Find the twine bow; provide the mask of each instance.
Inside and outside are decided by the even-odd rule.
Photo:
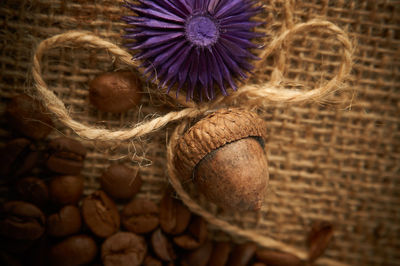
[[[303,259],[307,258],[306,252],[250,230],[245,230],[216,217],[193,200],[184,189],[178,178],[172,163],[174,147],[188,122],[188,119],[198,117],[204,114],[209,110],[230,106],[241,106],[249,109],[260,108],[266,108],[271,102],[288,103],[297,103],[320,100],[337,89],[339,84],[344,80],[351,71],[352,61],[352,45],[346,33],[331,22],[318,20],[314,20],[294,25],[285,30],[270,43],[263,51],[258,65],[262,64],[271,54],[279,49],[284,43],[295,35],[301,33],[306,35],[308,31],[316,30],[333,35],[342,45],[342,61],[336,75],[324,85],[308,91],[295,90],[284,87],[282,80],[282,70],[279,66],[275,68],[271,81],[261,84],[246,84],[230,95],[217,97],[214,101],[199,104],[192,102],[187,103],[181,96],[175,100],[187,107],[179,111],[174,111],[146,122],[139,123],[131,128],[120,130],[111,130],[92,127],[74,120],[62,101],[49,89],[42,76],[41,63],[43,56],[48,50],[60,47],[83,46],[89,48],[99,48],[104,49],[122,63],[135,68],[139,66],[138,62],[131,60],[132,56],[120,47],[89,32],[71,31],[54,36],[42,41],[37,48],[34,54],[32,72],[37,92],[49,111],[55,115],[61,122],[73,130],[82,138],[92,140],[103,141],[126,140],[143,136],[154,132],[175,121],[184,120],[174,131],[169,143],[167,152],[168,170],[170,181],[177,193],[191,211],[205,218],[208,222],[233,235],[240,236],[266,247],[276,249],[294,254]],[[319,261],[328,265],[340,265],[336,261],[324,258]]]

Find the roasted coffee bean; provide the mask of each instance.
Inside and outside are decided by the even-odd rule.
[[[109,236],[117,232],[120,226],[120,216],[117,207],[113,201],[102,191],[96,191],[84,199],[82,203],[82,213],[84,220],[86,224],[89,228],[96,236],[104,238]]]
[[[78,141],[70,138],[62,137],[54,139],[49,142],[49,156],[46,163],[47,168],[52,171],[57,173],[70,175],[79,174],[83,167],[84,159],[86,155],[86,148]]]
[[[140,101],[142,96],[141,89],[141,83],[136,74],[128,71],[121,71],[117,72],[112,72],[101,74],[91,81],[89,83],[89,96],[90,102],[100,110],[106,112],[119,113],[124,112],[136,106]]]
[[[211,254],[210,259],[208,263],[208,266],[217,266],[226,265],[227,261],[228,261],[230,252],[231,252],[232,246],[230,242],[218,242],[214,244],[213,250]]]
[[[122,211],[121,216],[122,223],[125,228],[129,231],[135,233],[141,234],[150,232],[154,230],[158,226],[159,222],[159,209],[157,205],[151,201],[144,199],[135,199],[126,205]]]
[[[185,255],[181,263],[182,266],[204,266],[208,265],[208,262],[210,258],[211,253],[213,249],[213,246],[211,242],[208,242],[199,248]]]
[[[145,259],[143,263],[144,266],[161,266],[163,265],[161,261],[152,257],[148,255]]]
[[[0,151],[0,175],[3,177],[7,177],[9,178],[21,176],[28,173],[35,166],[38,161],[40,154],[30,140],[23,138],[19,138],[9,141]]]
[[[256,262],[251,265],[253,266],[268,266],[264,263],[260,262]]]
[[[142,180],[138,168],[131,168],[123,164],[113,164],[107,168],[107,169],[103,174],[100,179],[101,186],[104,191],[109,195],[114,198],[119,199],[128,199],[132,198],[135,194],[139,192],[142,184]]]
[[[164,261],[171,261],[175,259],[176,257],[173,247],[167,238],[162,232],[160,229],[156,229],[158,230],[154,231],[151,237],[151,242],[153,250],[157,257]]]
[[[29,96],[24,94],[13,97],[11,101],[7,106],[5,114],[8,121],[8,125],[10,125],[12,129],[21,134],[29,138],[37,140],[45,138],[51,131],[53,126],[52,121],[50,117],[47,113],[43,105]]]
[[[24,201],[32,202],[33,203],[38,206],[43,207],[48,201],[49,197],[49,193],[48,188],[45,182],[42,180],[38,178],[34,177],[27,177],[18,181],[16,185],[16,190]]]
[[[130,265],[132,266],[141,265],[144,259],[147,252],[147,246],[146,242],[144,238],[135,234],[128,232],[119,232],[106,239],[103,244],[101,250],[101,255],[104,266],[109,266]]]
[[[60,211],[49,216],[47,220],[47,233],[51,236],[58,237],[62,237],[78,233],[81,227],[82,221],[79,208],[73,205],[68,205],[63,207]]]
[[[205,221],[202,217],[198,216],[194,216],[196,217],[193,217],[192,221],[189,226],[186,234],[179,236],[173,238],[174,243],[180,247],[184,249],[192,250],[193,249],[199,248],[207,239],[208,233],[207,229],[207,225]]]
[[[66,266],[87,264],[91,262],[96,256],[98,249],[94,240],[90,237],[86,235],[75,235],[77,236],[72,236],[53,246],[50,250],[50,259],[51,265],[64,265]]]
[[[20,201],[12,201],[4,204],[0,212],[0,235],[4,236],[8,238],[24,240],[32,240],[37,239],[44,233],[45,229],[45,217],[42,211],[34,205],[26,202]]]
[[[250,243],[245,243],[235,246],[229,258],[228,265],[235,266],[247,266],[255,253],[257,248],[255,244],[248,242]]]
[[[83,178],[78,176],[72,176],[66,175],[68,176],[62,176],[56,177],[51,180],[49,184],[49,191],[50,197],[53,203],[57,205],[63,205],[76,204],[80,199],[83,193],[84,185]]]
[[[333,226],[331,223],[322,221],[318,221],[313,224],[310,232],[307,239],[309,247],[309,253],[308,258],[310,262],[314,261],[322,255],[328,246],[333,236],[334,231],[333,230]]]
[[[301,260],[296,256],[289,253],[264,249],[261,249],[256,251],[256,258],[267,265],[276,266],[299,266],[303,265]]]
[[[160,203],[160,225],[164,232],[175,235],[184,232],[188,225],[190,221],[191,214],[187,207],[183,205],[180,201],[171,197],[168,191],[163,197]]]

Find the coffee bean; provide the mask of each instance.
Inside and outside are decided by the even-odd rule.
[[[160,203],[160,225],[164,232],[175,235],[184,232],[188,225],[190,221],[191,214],[187,207],[183,205],[180,201],[171,197],[169,192],[164,194],[164,195]]]
[[[84,186],[83,178],[78,176],[72,176],[68,175],[66,176],[62,176],[56,177],[51,180],[49,184],[49,191],[50,197],[53,203],[57,205],[66,205],[73,204],[71,205],[77,204],[83,194]]]
[[[235,247],[231,253],[231,254],[229,258],[228,265],[235,266],[245,266],[249,263],[256,251],[257,246],[253,243],[247,242],[249,243],[245,243],[235,246]]]
[[[104,191],[109,195],[114,198],[119,199],[129,199],[137,193],[138,193],[142,184],[142,180],[138,168],[131,168],[123,164],[113,164],[107,168],[107,169],[103,174],[100,179],[101,186]]]
[[[208,263],[208,266],[217,266],[226,265],[227,261],[228,261],[230,252],[231,252],[232,246],[230,242],[218,242],[214,244],[214,247],[212,252]]]
[[[142,96],[141,89],[141,83],[136,74],[128,71],[121,71],[117,72],[111,72],[102,74],[98,76],[89,83],[89,96],[90,102],[100,110],[106,112],[119,113],[127,111],[137,105],[140,101]]]
[[[260,262],[256,262],[251,265],[253,266],[267,266],[267,264]]]
[[[331,223],[322,221],[318,221],[313,224],[310,232],[307,239],[309,247],[309,253],[308,258],[310,262],[314,261],[322,255],[327,248],[333,236],[334,231],[333,230],[333,226]]]
[[[7,176],[9,180],[13,177],[18,177],[23,175],[29,173],[38,161],[40,154],[30,140],[23,138],[20,138],[9,141],[0,151],[0,174],[3,178]]]
[[[264,249],[261,249],[256,251],[256,258],[267,265],[276,266],[299,266],[303,265],[301,260],[296,256],[289,253]]]
[[[63,207],[60,211],[49,216],[47,220],[47,233],[51,236],[58,237],[62,237],[74,234],[80,231],[82,220],[81,222],[81,217],[79,208],[73,205],[68,205]]]
[[[109,266],[130,265],[134,266],[137,265],[141,265],[144,259],[147,252],[147,247],[146,242],[144,238],[135,234],[128,232],[119,232],[106,239],[103,244],[101,250],[101,254],[102,260],[105,266]]]
[[[35,100],[29,96],[24,94],[14,96],[11,101],[7,106],[5,114],[8,121],[8,125],[14,130],[18,133],[30,138],[37,140],[45,138],[50,132],[52,130],[53,124],[51,119],[44,107],[40,102]]]
[[[62,174],[71,174],[69,175],[79,174],[83,167],[83,162],[86,155],[86,148],[78,141],[70,138],[62,137],[54,139],[49,142],[49,156],[46,165],[48,169],[54,172]]]
[[[157,257],[164,261],[171,261],[175,259],[176,257],[175,252],[173,249],[173,247],[167,238],[162,232],[160,229],[156,229],[158,230],[154,231],[151,237],[151,242],[153,250]]]
[[[98,249],[94,240],[90,237],[86,235],[75,235],[77,236],[72,236],[53,246],[50,250],[50,260],[52,265],[64,265],[66,266],[87,264],[91,262],[96,256]]]
[[[161,261],[152,257],[148,255],[147,255],[143,263],[144,266],[161,266],[163,265]]]
[[[185,255],[181,263],[182,266],[204,266],[208,265],[208,261],[209,261],[213,246],[211,242],[208,242],[199,248]]]
[[[82,203],[82,213],[84,220],[86,224],[89,228],[96,236],[104,238],[109,236],[115,233],[119,229],[120,225],[120,218],[119,213],[117,207],[113,201],[102,191],[96,191],[84,199]]]
[[[180,247],[184,249],[190,250],[198,248],[207,240],[208,233],[207,229],[207,225],[203,218],[199,216],[194,216],[196,217],[193,217],[192,221],[189,226],[186,234],[179,236],[173,238],[174,243]]]
[[[0,212],[0,235],[10,238],[15,239],[21,239],[32,240],[37,239],[44,233],[45,229],[45,217],[42,211],[38,208],[32,204],[26,202],[20,201],[11,201],[4,204]]]
[[[38,178],[34,177],[27,177],[18,181],[16,185],[16,190],[24,201],[32,202],[36,205],[41,207],[45,206],[48,201],[49,197],[49,193],[48,188],[45,182],[42,180]]]
[[[150,232],[154,230],[158,226],[159,222],[159,209],[157,205],[151,201],[144,199],[135,199],[125,206],[121,214],[122,223],[125,228],[129,231],[135,233],[141,234]]]

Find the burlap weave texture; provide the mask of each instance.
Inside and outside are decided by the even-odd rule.
[[[354,40],[356,45],[354,70],[343,94],[332,95],[325,104],[311,103],[307,105],[273,105],[261,115],[268,123],[268,150],[271,192],[258,224],[254,214],[239,218],[232,214],[225,218],[241,222],[244,227],[256,227],[259,232],[294,246],[304,247],[306,233],[314,220],[326,220],[335,223],[335,239],[325,255],[353,265],[400,264],[400,146],[400,7],[396,1],[293,1],[293,21],[308,21],[314,18],[326,19],[345,29]],[[87,0],[65,1],[5,1],[0,4],[1,31],[0,66],[1,111],[11,96],[33,86],[29,73],[33,49],[41,39],[73,29],[87,30],[120,44],[124,26],[119,19],[123,12],[122,1],[91,1]],[[73,112],[74,118],[85,123],[113,128],[125,127],[155,113],[162,114],[170,110],[152,95],[146,94],[141,108],[119,115],[101,114],[88,104],[87,82],[98,73],[123,67],[113,63],[112,57],[97,49],[66,49],[53,50],[47,56],[43,70],[46,81]],[[165,168],[165,138],[174,126],[170,125],[167,129],[156,133],[141,142],[126,143],[114,150],[87,142],[90,149],[82,175],[86,177],[86,194],[99,187],[96,179],[113,158],[141,164],[145,183],[140,196],[158,200],[167,183]],[[281,49],[287,49],[287,57],[272,56],[253,77],[254,82],[271,79],[272,66],[281,65],[287,82],[312,87],[332,77],[340,61],[336,53],[338,44],[328,36],[314,31],[305,36],[296,36],[294,41]],[[267,21],[267,39],[272,39],[286,22],[283,1],[264,1]],[[3,141],[11,137],[2,119],[1,136]],[[69,130],[58,124],[57,129],[67,135],[74,135]],[[125,157],[130,150],[134,156]],[[152,90],[148,83],[145,90]]]

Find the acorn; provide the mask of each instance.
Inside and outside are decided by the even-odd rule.
[[[244,109],[236,108],[221,109],[205,117],[189,128],[179,140],[175,150],[174,163],[180,179],[184,183],[191,179],[199,190],[208,200],[225,209],[246,210],[257,210],[261,208],[264,199],[269,178],[268,165],[265,152],[266,126],[265,121],[255,113]]]

